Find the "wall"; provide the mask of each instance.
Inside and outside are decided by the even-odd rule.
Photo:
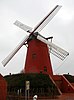
[[[5,80],[1,74],[0,75],[0,100],[6,100],[7,90],[7,85]]]

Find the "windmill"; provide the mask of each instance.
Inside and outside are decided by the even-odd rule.
[[[28,26],[21,23],[20,21],[16,20],[14,24],[25,31],[29,33],[29,35],[26,35],[24,38],[16,47],[2,62],[3,66],[7,66],[6,65],[18,51],[23,45],[27,45],[27,52],[26,61],[24,69],[25,74],[26,73],[44,73],[48,74],[53,75],[52,67],[50,57],[50,53],[51,53],[56,56],[62,60],[64,60],[69,54],[69,53],[56,45],[51,42],[48,41],[48,40],[53,38],[54,37],[50,37],[46,38],[42,36],[39,32],[47,25],[56,14],[59,10],[62,7],[58,5],[56,5],[53,10],[44,17],[41,22],[37,24],[37,25],[34,29]]]

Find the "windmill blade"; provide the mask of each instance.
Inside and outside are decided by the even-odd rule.
[[[27,40],[29,37],[30,36],[28,36],[24,37],[24,38],[16,47],[6,58],[2,61],[2,65],[5,66],[6,66],[6,65],[12,58],[18,51],[24,44]]]
[[[62,6],[56,5],[58,6],[55,6],[53,10],[49,13],[48,14],[48,15],[44,17],[40,23],[34,28],[33,33],[35,32],[39,32],[49,23],[59,10]]]
[[[14,23],[14,25],[15,25],[27,32],[31,32],[32,30],[32,28],[26,25],[25,25],[19,21],[17,19]]]
[[[70,54],[69,53],[63,49],[59,47],[51,42],[50,42],[44,38],[42,37],[40,37],[42,36],[38,34],[37,37],[37,39],[43,42],[48,45],[51,49],[51,51],[53,51],[61,57],[65,58],[66,57]]]
[[[66,54],[65,56],[63,55],[59,52],[52,48],[53,47],[48,46],[49,50],[49,53],[51,53],[55,56],[62,60],[64,60],[66,58]]]

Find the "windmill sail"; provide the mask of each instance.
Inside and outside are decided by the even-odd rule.
[[[16,20],[14,24],[25,31],[28,32],[32,33],[39,32],[49,23],[59,10],[59,9],[62,7],[58,5],[56,6],[55,6],[53,10],[46,15],[40,22],[40,24],[39,22],[33,30],[31,27],[30,27],[21,23],[20,21]]]
[[[44,38],[42,37],[40,37],[42,36],[38,34],[37,39],[38,39],[48,45],[48,46],[51,51],[51,53],[52,53],[57,56],[63,60],[69,55],[69,53],[63,49],[59,47],[51,42],[50,42]]]
[[[25,42],[29,37],[27,36],[25,37],[24,38],[16,47],[6,58],[2,61],[3,66],[7,66],[6,65],[12,58],[18,51],[24,44]]]
[[[55,6],[53,10],[49,13],[48,14],[48,15],[44,17],[40,23],[34,28],[33,32],[39,32],[49,23],[59,10],[59,9],[62,7],[58,5],[56,6]]]
[[[49,52],[50,53],[62,60],[63,60],[68,56],[66,55],[61,55],[63,54],[54,49],[50,46],[48,46]]]
[[[17,19],[14,23],[15,25],[27,32],[31,32],[32,30],[32,28],[26,25],[25,25],[19,21]]]

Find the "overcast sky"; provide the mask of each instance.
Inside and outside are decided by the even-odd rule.
[[[30,27],[35,27],[40,20],[54,8],[57,4],[62,6],[62,7],[56,15],[49,23],[41,32],[42,35],[46,37],[51,36],[53,36],[53,43],[54,43],[62,48],[63,48],[69,52],[69,56],[63,61],[60,60],[52,55],[51,54],[51,59],[52,63],[53,71],[55,74],[60,74],[69,73],[74,75],[74,0],[0,0],[0,72],[2,75],[6,75],[10,73],[14,73],[12,74],[19,73],[24,67],[26,55],[26,52],[27,50],[25,46],[22,47],[19,51],[7,65],[5,68],[2,66],[1,62],[15,47],[22,39],[28,33],[24,32],[24,31],[13,24],[16,20],[18,20],[27,25],[32,26]]]

